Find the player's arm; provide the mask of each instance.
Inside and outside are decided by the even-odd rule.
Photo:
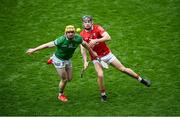
[[[53,41],[46,43],[34,48],[31,48],[26,51],[26,53],[30,55],[35,52],[46,48],[50,48],[55,46],[54,41]]]
[[[92,48],[93,47],[97,44],[101,42],[105,42],[111,40],[111,39],[110,35],[106,32],[104,32],[101,34],[102,38],[96,39],[94,39],[90,40],[89,44]]]
[[[87,53],[85,48],[81,45],[80,44],[80,48],[83,59],[83,62],[86,62],[87,60]]]
[[[111,39],[110,35],[106,32],[104,32],[104,34],[103,32],[101,36],[103,37],[99,39],[96,39],[96,43],[103,42],[111,40]]]
[[[81,45],[85,48],[91,53],[94,58],[97,58],[97,53],[92,50],[92,49],[87,42],[83,41]],[[84,53],[85,55],[85,52]],[[86,58],[87,58],[87,57],[86,56]]]
[[[86,50],[87,50],[92,54],[94,58],[97,58],[97,53],[92,50],[92,48],[90,48],[89,44],[86,42],[84,40],[80,46],[81,52],[83,59],[84,64],[84,68],[85,70],[88,66],[87,57],[87,51]],[[85,49],[85,48],[86,48],[86,49]]]
[[[87,52],[85,48],[81,45],[80,46],[81,54],[83,59],[84,67],[85,70],[88,66],[87,57]]]

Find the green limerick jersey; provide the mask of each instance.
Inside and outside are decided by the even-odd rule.
[[[82,43],[82,37],[80,35],[76,34],[75,35],[74,39],[70,40],[67,40],[69,39],[65,36],[62,36],[58,38],[54,41],[54,43],[57,47],[55,54],[56,57],[60,59],[67,60],[69,60],[73,55],[75,50],[79,45],[80,44]]]

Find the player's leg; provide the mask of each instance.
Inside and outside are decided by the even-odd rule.
[[[66,66],[67,78],[68,81],[71,81],[72,79],[72,64],[71,60],[66,60],[65,62]]]
[[[130,68],[126,68],[116,57],[111,63],[111,65],[118,69],[119,70],[131,76],[136,79],[138,79],[139,75],[138,77],[138,74],[137,74],[132,70]]]
[[[68,76],[65,68],[60,68],[62,69],[56,68],[58,74],[60,78],[59,87],[59,94],[58,99],[64,102],[68,101],[67,100],[67,98],[64,94],[64,91],[68,80],[67,77]]]
[[[72,79],[72,67],[68,67],[70,68],[66,68],[67,76],[67,81],[71,81]]]
[[[67,101],[67,97],[65,95],[64,97],[64,92],[67,82],[68,78],[67,80],[68,75],[66,74],[68,74],[66,70],[66,65],[64,60],[62,60],[58,59],[54,54],[52,57],[52,60],[57,72],[60,79],[59,86],[59,94],[58,99],[64,102]]]
[[[102,101],[106,101],[107,97],[105,91],[104,81],[103,68],[102,67],[97,60],[95,60],[93,61],[94,65],[98,78],[97,80],[101,95],[101,99]]]
[[[111,65],[113,66],[124,73],[125,73],[130,76],[136,79],[145,85],[149,87],[151,83],[149,83],[151,82],[147,80],[142,78],[136,73],[131,69],[130,68],[126,68],[115,56],[112,61],[111,59]]]
[[[60,90],[59,94],[58,99],[64,102],[66,102],[68,100],[66,96],[64,94],[64,90],[68,81],[70,81],[72,78],[72,65],[71,60],[66,60],[62,61],[59,67],[62,69],[57,69],[57,71],[61,79],[60,83],[59,84],[59,92]]]
[[[67,73],[65,69],[66,68],[62,68],[60,69],[56,68],[58,74],[60,78],[59,87],[60,91],[59,89],[59,93],[64,93],[64,91],[67,81]]]

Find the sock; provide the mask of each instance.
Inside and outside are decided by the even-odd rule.
[[[138,80],[140,83],[142,80],[142,79],[139,75]]]
[[[107,94],[104,92],[100,94],[103,96]]]
[[[62,95],[63,93],[63,91],[60,87],[59,89],[59,95]]]
[[[101,90],[101,94],[102,96],[106,95],[105,90]]]

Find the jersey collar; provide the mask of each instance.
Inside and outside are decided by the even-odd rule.
[[[65,36],[66,40],[71,41],[75,39],[75,37],[71,40],[68,39],[66,35]]]

